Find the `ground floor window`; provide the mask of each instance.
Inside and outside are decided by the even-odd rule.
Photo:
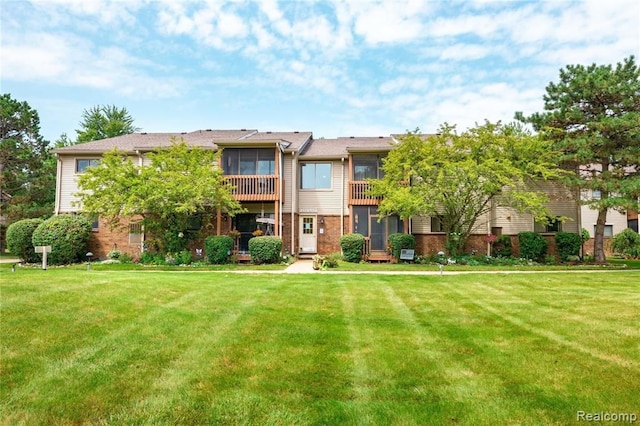
[[[138,244],[142,244],[143,240],[143,228],[141,222],[129,223],[128,238],[129,244],[133,245]]]
[[[613,235],[613,225],[611,225],[605,224],[604,231],[604,237],[612,237]],[[593,228],[593,234],[595,237],[596,229],[597,225],[594,225]]]
[[[562,231],[562,222],[556,217],[548,218],[548,222],[546,224],[536,223],[534,225],[534,231],[542,233],[556,233]]]

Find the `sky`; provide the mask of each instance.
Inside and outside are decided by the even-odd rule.
[[[43,137],[54,142],[63,132],[74,140],[83,111],[97,105],[125,106],[142,132],[187,132],[202,129],[257,129],[261,131],[312,131],[315,138],[349,136],[386,136],[417,129],[432,134],[444,123],[455,124],[461,131],[485,120],[511,122],[517,110],[527,114],[542,111],[546,85],[559,80],[559,70],[571,64],[615,64],[632,55],[640,56],[640,4],[637,0],[553,1],[421,1],[417,0],[345,1],[183,1],[169,0],[137,1],[64,0],[0,1],[1,44],[0,49],[1,91],[39,111]]]

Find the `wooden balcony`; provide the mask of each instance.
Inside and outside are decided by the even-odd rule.
[[[381,197],[371,197],[368,193],[370,186],[369,182],[365,181],[349,181],[349,205],[378,205]]]
[[[224,179],[234,188],[230,191],[237,201],[275,201],[279,199],[280,191],[279,179],[277,175],[227,175]]]

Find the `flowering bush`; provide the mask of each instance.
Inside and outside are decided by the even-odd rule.
[[[484,241],[488,243],[494,243],[498,240],[498,236],[493,234],[489,234],[484,237]]]
[[[252,234],[254,237],[258,237],[263,235],[265,233],[260,229],[256,229],[256,230],[252,232]]]

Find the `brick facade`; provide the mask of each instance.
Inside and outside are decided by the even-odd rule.
[[[133,257],[139,256],[141,252],[141,244],[131,244],[129,240],[129,224],[137,221],[137,219],[125,219],[121,220],[121,225],[116,228],[111,230],[105,220],[100,219],[97,230],[92,231],[88,244],[88,249],[93,255],[95,259],[106,259],[109,252],[113,250],[118,250],[124,253],[128,253]]]
[[[344,228],[342,234],[340,231],[340,216],[319,216],[318,221],[318,253],[322,254],[341,253],[340,239],[341,235],[348,232],[349,215],[344,217]],[[322,233],[320,233],[320,229],[324,229]]]

